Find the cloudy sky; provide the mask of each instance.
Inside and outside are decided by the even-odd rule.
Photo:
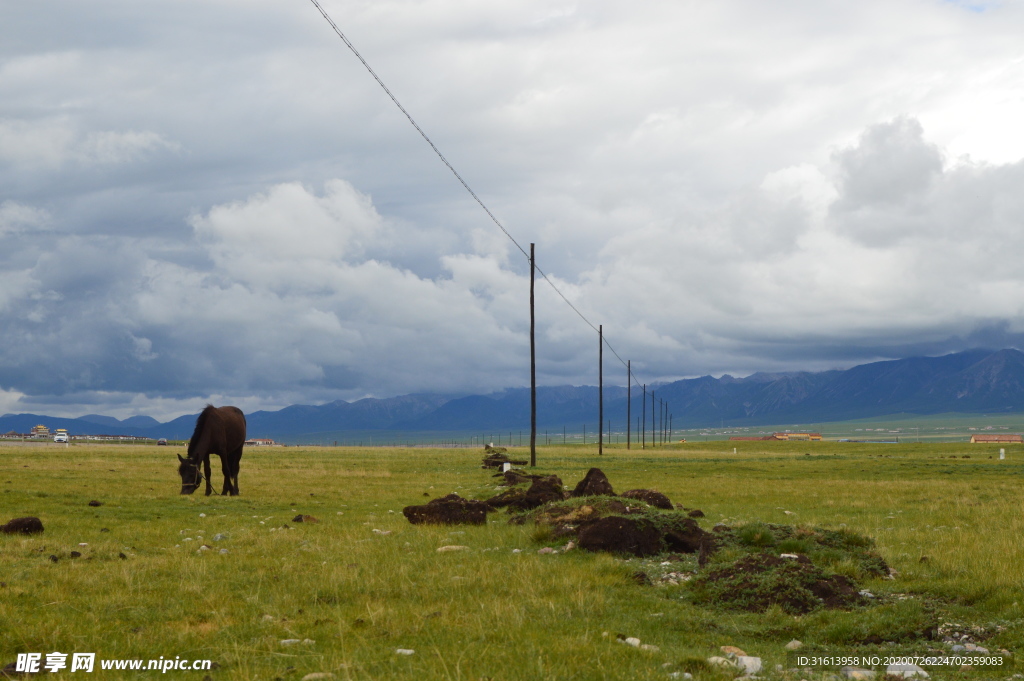
[[[845,367],[878,359],[1024,344],[1024,91],[1024,3],[1019,0],[717,0],[713,2],[505,0],[323,0],[321,4],[522,247],[536,241],[539,265],[646,383],[696,375]],[[247,410],[424,391],[475,392],[528,384],[528,262],[458,183],[308,0],[54,0],[0,3],[0,412],[150,414],[161,420],[197,410],[205,401],[237,404]],[[537,290],[539,379],[542,384],[596,384],[597,334],[542,281]],[[623,367],[606,351],[607,380],[624,384]]]

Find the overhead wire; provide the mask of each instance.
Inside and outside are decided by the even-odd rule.
[[[366,60],[324,9],[318,0],[310,0],[338,36],[357,58],[440,159],[493,222],[528,260],[530,254],[524,249],[448,160],[378,75]],[[555,292],[595,333],[599,333],[598,329],[569,299],[534,261],[533,267]],[[640,387],[640,382],[636,380],[628,365],[619,355],[604,335],[601,333],[602,341],[619,361],[629,371],[629,377]]]

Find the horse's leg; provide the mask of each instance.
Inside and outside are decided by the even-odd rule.
[[[226,454],[222,454],[220,455],[222,466],[222,471],[224,478],[222,491],[222,495],[231,495],[233,489],[231,483],[231,479],[232,471],[230,461],[230,457]]]
[[[238,476],[240,468],[240,461],[242,454],[243,445],[241,445],[231,453],[230,457],[233,473],[232,478],[234,493],[236,495],[241,494],[238,485]]]
[[[209,454],[207,453],[204,458],[203,463],[206,480],[205,493],[206,496],[211,496],[213,489],[210,481],[211,471],[211,467],[210,463]]]

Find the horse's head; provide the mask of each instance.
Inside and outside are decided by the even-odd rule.
[[[181,494],[191,494],[199,487],[203,477],[200,471],[200,466],[199,462],[192,462],[191,460],[181,457],[179,453],[178,458],[180,463],[178,471],[182,481]]]

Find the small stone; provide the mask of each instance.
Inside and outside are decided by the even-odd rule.
[[[627,637],[623,639],[622,638],[621,642],[632,647],[639,648],[641,644],[640,639],[635,637]]]
[[[219,550],[219,553],[222,555],[228,554],[229,552],[229,550],[225,548],[223,548]]]
[[[469,550],[469,546],[457,545],[448,545],[440,547],[435,551],[440,552],[449,552],[465,550]]]
[[[570,540],[563,548],[563,552],[565,552],[573,550],[577,547],[575,542]]]
[[[642,644],[638,647],[642,650],[649,652],[653,652],[655,653],[660,651],[660,648],[658,646],[651,644]]]
[[[839,671],[843,678],[852,680],[853,681],[870,681],[876,677],[876,673],[875,671],[854,667],[844,667]]]
[[[762,662],[761,657],[741,655],[736,655],[736,665],[747,675],[756,675],[762,668]]]
[[[795,639],[786,644],[785,649],[789,651],[794,651],[800,649],[803,645],[801,641]]]
[[[536,552],[539,554],[552,554],[557,552],[551,547],[543,547]]]
[[[725,657],[717,656],[713,656],[706,659],[708,663],[713,666],[732,670],[736,669],[736,665],[733,660]]]
[[[285,646],[290,646],[298,644],[301,642],[300,639],[285,639],[280,641],[280,645]]]
[[[70,553],[70,557],[73,558],[78,558],[82,556],[81,552],[75,551],[71,551]]]
[[[88,502],[88,506],[93,507],[98,507],[103,505],[103,503],[97,500],[92,500]]]
[[[315,640],[310,639],[306,638],[308,639],[304,639],[301,641],[302,645],[313,645],[315,644]]]
[[[264,614],[262,618],[263,621],[274,621],[275,618],[272,615],[268,614]]]
[[[316,524],[320,522],[318,519],[310,515],[301,514],[296,516],[292,520],[292,522],[299,522],[311,524]]]
[[[81,547],[89,546],[88,545],[88,543],[84,542],[80,542],[78,545]]]
[[[728,646],[721,646],[720,651],[728,656],[728,655],[739,656],[745,656],[748,654],[738,647],[732,646],[726,645]]]
[[[780,554],[780,558],[788,559],[792,559],[794,560],[799,558],[799,554],[784,553]]]
[[[218,533],[213,536],[213,541],[219,541],[227,539],[227,535],[223,533]]]
[[[207,517],[205,513],[200,513],[199,516],[201,518]]]
[[[407,656],[415,654],[415,651],[411,649],[404,649],[400,648],[395,650],[396,654],[401,655],[405,655]]]

